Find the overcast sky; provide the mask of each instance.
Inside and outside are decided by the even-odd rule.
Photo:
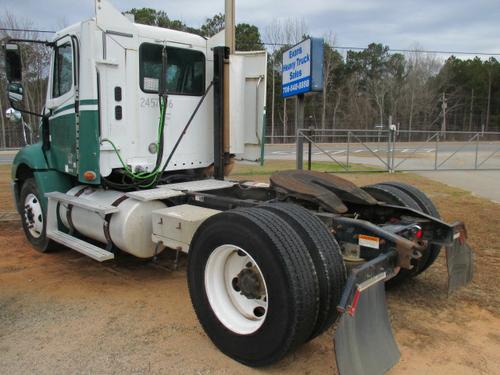
[[[285,1],[269,0],[236,0],[236,21],[256,24],[263,31],[274,18],[303,17],[312,36],[321,36],[331,30],[336,34],[336,44],[340,46],[364,46],[374,41],[386,44],[393,48],[412,48],[417,45],[426,50],[444,50],[500,53],[500,0],[322,0],[289,0]],[[35,26],[52,30],[94,16],[94,0],[0,0],[0,11],[6,9],[17,16],[32,19]],[[149,7],[166,11],[170,18],[179,19],[192,26],[200,26],[206,18],[224,10],[224,0],[110,0],[116,7],[123,11],[131,8]]]

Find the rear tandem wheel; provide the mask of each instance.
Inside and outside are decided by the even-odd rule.
[[[317,321],[319,305],[318,277],[312,260],[301,238],[289,224],[275,213],[255,208],[246,208],[222,212],[207,219],[198,229],[192,241],[188,261],[188,283],[191,300],[198,318],[206,333],[217,347],[227,355],[244,364],[252,366],[265,366],[277,361],[310,337]]]
[[[340,247],[335,238],[321,220],[304,208],[295,204],[285,203],[273,203],[258,206],[258,208],[274,212],[287,222],[299,235],[303,241],[314,263],[318,275],[320,299],[319,306],[319,315],[314,329],[309,339],[313,339],[324,332],[336,321],[339,316],[337,306],[340,300],[346,280],[346,271]]]
[[[362,189],[366,191],[376,199],[382,202],[401,206],[411,208],[430,215],[439,218],[439,214],[436,208],[430,199],[422,192],[412,186],[402,183],[389,181],[362,187]],[[422,254],[422,258],[412,270],[401,269],[399,273],[387,282],[388,286],[398,285],[406,279],[410,277],[414,277],[420,274],[432,264],[440,252],[440,245],[430,244]]]
[[[412,198],[419,206],[422,212],[434,217],[440,219],[440,214],[437,208],[429,197],[425,193],[411,185],[400,182],[394,181],[384,182],[382,184],[394,187],[404,192]],[[427,259],[423,262],[418,271],[418,273],[421,273],[434,263],[440,252],[442,246],[435,244],[431,244],[428,248],[428,254]]]

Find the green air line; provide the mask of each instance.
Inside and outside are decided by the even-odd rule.
[[[145,180],[149,179],[154,176],[153,182],[156,181],[157,174],[160,172],[160,168],[161,164],[156,166],[153,171],[149,172],[144,172],[134,173],[126,164],[123,160],[117,148],[114,143],[110,140],[105,138],[101,140],[101,143],[104,142],[110,143],[124,169],[127,174],[134,179]],[[164,119],[165,107],[164,98],[160,96],[160,122],[158,128],[157,135],[158,139],[156,144],[158,149],[162,136],[163,138],[164,123],[165,125]],[[140,187],[148,187],[152,184],[145,185]]]

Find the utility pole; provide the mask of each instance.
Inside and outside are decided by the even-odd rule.
[[[235,0],[225,0],[225,40],[226,46],[230,48],[230,53],[234,53],[235,49]]]
[[[488,131],[490,118],[490,114],[491,96],[492,76],[491,68],[490,70],[489,68],[488,75],[488,93],[487,104],[486,123],[485,130]]]
[[[407,138],[408,142],[411,142],[412,123],[413,117],[414,99],[415,94],[415,90],[413,88],[411,96],[410,112],[408,130],[408,136]]]
[[[472,88],[471,91],[470,111],[469,114],[469,131],[472,131],[473,112],[474,98],[474,88]]]
[[[445,138],[446,140],[446,116],[447,102],[445,94],[445,92],[443,92],[442,99],[442,109],[443,117],[441,131],[444,140]]]

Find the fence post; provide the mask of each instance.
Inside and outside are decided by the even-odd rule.
[[[391,158],[391,173],[394,173],[395,157],[396,140],[397,132],[396,128],[392,128],[391,132],[392,134],[392,139]]]
[[[309,128],[308,136],[309,134],[308,143],[308,170],[311,170],[312,164],[312,139],[314,132],[315,129],[311,126]]]
[[[0,149],[5,148],[5,149],[7,148],[6,141],[5,126],[4,121],[2,118],[1,124],[2,130],[1,128],[2,136],[2,144],[0,148]],[[0,113],[0,116],[2,116],[4,115]]]
[[[438,151],[440,136],[441,133],[439,132],[438,131],[436,139],[435,156],[435,165],[434,170],[437,170],[438,155]]]
[[[388,143],[387,148],[388,146],[387,155],[387,168],[389,173],[394,173],[394,165],[395,151],[396,133],[395,128],[391,125],[389,125],[388,132]]]
[[[476,136],[476,140],[475,155],[475,168],[477,171],[478,167],[478,160],[479,142],[479,133],[478,133],[474,136]]]
[[[302,131],[301,129],[297,129],[296,140],[296,169],[298,170],[302,170],[303,168],[303,140]]]
[[[350,148],[350,139],[351,133],[352,132],[348,131],[347,138],[347,155],[346,166],[347,170],[349,170],[349,166]]]

